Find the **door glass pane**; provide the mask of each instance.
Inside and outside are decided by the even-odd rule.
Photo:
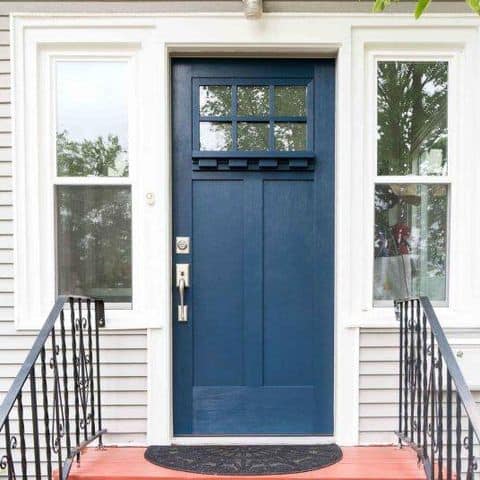
[[[275,124],[274,128],[275,144],[275,149],[283,151],[293,151],[306,150],[306,123],[280,122]]]
[[[131,255],[132,250],[131,237],[131,198],[130,187],[120,186],[57,186],[57,250],[58,294],[75,294],[99,297],[112,302],[132,302],[132,290]]]
[[[237,90],[237,114],[241,116],[265,116],[269,114],[269,86],[239,86]]]
[[[239,122],[237,127],[238,141],[238,150],[251,151],[268,150],[269,144],[269,124],[265,123]]]
[[[436,301],[446,301],[447,240],[448,186],[440,184],[380,184],[375,187],[374,287],[374,301],[400,299],[413,296],[425,295]]]
[[[232,128],[231,123],[225,122],[200,122],[200,149],[208,151],[224,151],[232,149]]]
[[[127,62],[109,61],[59,61],[56,66],[56,134],[57,172],[59,176],[108,176],[117,177],[128,176],[128,123]]]
[[[212,86],[200,86],[200,116],[225,116],[231,114],[232,91],[230,86]]]
[[[306,86],[275,86],[275,115],[294,116],[306,116]]]
[[[377,149],[378,175],[445,175],[447,171],[447,117],[448,95],[448,62],[378,62],[377,77],[377,90],[378,138]]]

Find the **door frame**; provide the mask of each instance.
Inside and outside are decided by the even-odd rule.
[[[215,444],[243,444],[247,443],[266,444],[313,444],[338,442],[344,445],[358,445],[358,364],[359,330],[350,328],[338,329],[338,299],[339,293],[338,282],[338,234],[341,226],[338,216],[339,191],[338,158],[339,132],[338,124],[339,112],[339,65],[347,60],[342,56],[340,46],[323,44],[311,45],[285,44],[281,43],[266,45],[239,44],[235,46],[230,43],[218,43],[214,46],[206,46],[199,49],[198,44],[166,44],[165,50],[168,67],[168,113],[168,140],[172,142],[171,101],[171,89],[170,84],[172,76],[171,65],[172,57],[225,58],[282,58],[286,59],[319,58],[336,58],[335,77],[335,147],[334,160],[335,164],[334,237],[334,362],[334,373],[333,406],[334,412],[334,432],[332,436],[306,436],[302,435],[282,436],[199,436],[176,437],[173,432],[173,336],[170,326],[168,331],[169,343],[169,421],[167,426],[163,420],[162,435],[153,434],[152,428],[158,431],[158,425],[152,425],[152,419],[149,414],[149,427],[148,443],[156,443],[190,445]],[[349,351],[353,353],[354,365],[347,361],[342,369],[342,381],[339,380],[339,346],[349,345]],[[173,193],[170,186],[169,207],[170,229],[173,225]],[[172,185],[172,145],[168,144],[169,181]],[[170,263],[173,257],[172,244],[174,238],[169,230]],[[150,352],[160,344],[152,338],[154,344],[149,340],[148,347]],[[170,303],[169,326],[173,320],[173,302]],[[346,408],[340,408],[339,399],[343,399]],[[149,396],[154,395],[149,386]],[[168,436],[164,435],[168,426]]]

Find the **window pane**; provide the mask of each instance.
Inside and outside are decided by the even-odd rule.
[[[275,115],[296,116],[306,116],[306,86],[275,86]]]
[[[57,186],[57,252],[58,286],[59,294],[76,294],[96,296],[112,302],[132,302],[131,249],[131,198],[130,187],[120,186]]]
[[[200,112],[201,116],[225,116],[231,114],[231,107],[232,95],[230,86],[200,86]]]
[[[269,144],[269,124],[265,123],[241,122],[237,126],[238,138],[238,150],[249,151],[268,150]]]
[[[249,116],[265,116],[269,114],[269,86],[238,86],[237,93],[238,115]]]
[[[448,186],[438,184],[408,184],[379,184],[375,188],[374,291],[374,300],[389,300],[421,295],[425,295],[436,301],[446,300],[447,238]]]
[[[73,61],[57,62],[56,78],[57,100],[56,112],[57,116],[56,140],[57,158],[57,172],[59,176],[128,176],[128,106],[127,83],[127,62]]]
[[[200,149],[208,151],[224,151],[232,149],[232,128],[231,123],[221,122],[200,122]]]
[[[283,151],[297,151],[306,149],[306,123],[281,122],[275,124],[274,130],[275,142],[275,149]]]
[[[377,151],[379,175],[443,175],[447,173],[447,122],[448,62],[380,62],[377,69],[378,77],[377,85],[378,137]]]

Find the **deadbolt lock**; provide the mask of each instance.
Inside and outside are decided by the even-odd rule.
[[[189,254],[190,252],[190,237],[176,237],[176,253],[179,254]]]

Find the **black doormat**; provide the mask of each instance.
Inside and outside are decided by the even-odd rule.
[[[148,447],[145,453],[145,458],[152,463],[167,468],[193,473],[235,475],[270,475],[275,474],[298,473],[323,468],[338,462],[342,457],[342,451],[335,443],[326,445],[268,445],[246,446],[152,446]]]

